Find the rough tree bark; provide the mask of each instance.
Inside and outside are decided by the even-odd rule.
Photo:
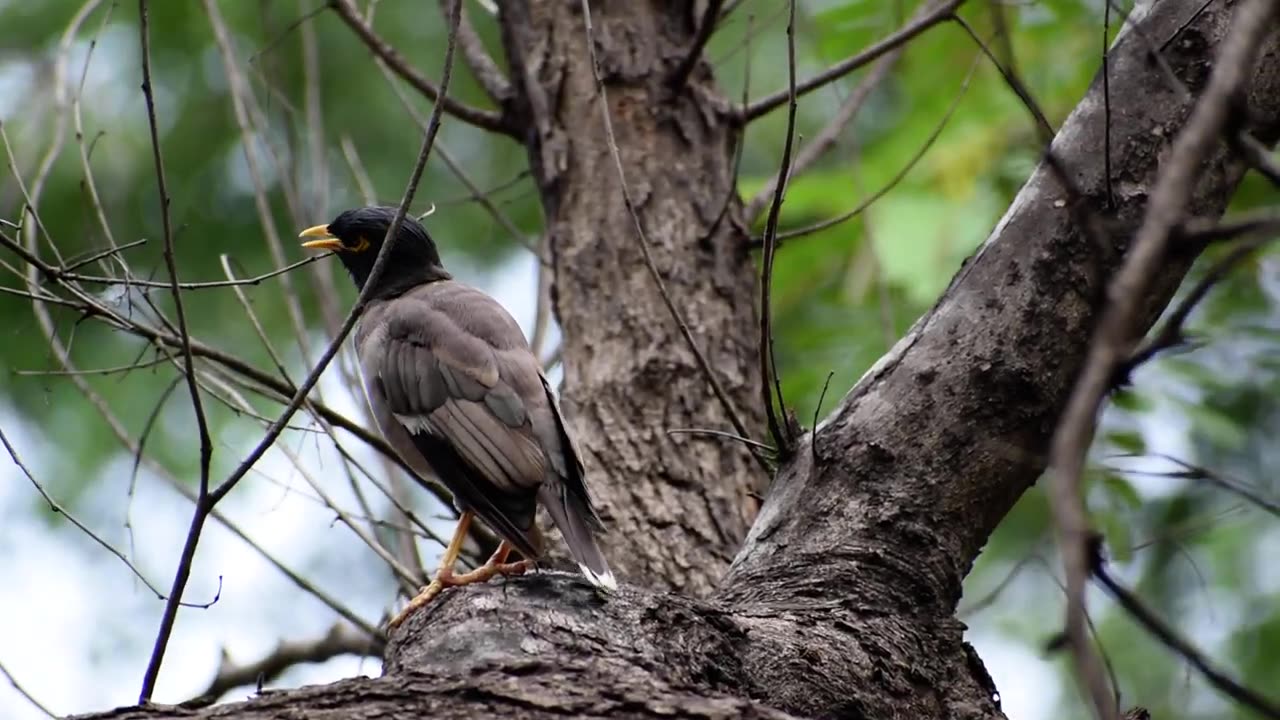
[[[604,137],[578,3],[561,0],[509,0],[500,5],[517,117],[528,124],[527,145],[546,208],[556,271],[556,311],[565,330],[566,408],[587,449],[593,489],[614,529],[607,548],[627,585],[607,599],[570,574],[546,573],[445,593],[431,611],[418,613],[389,639],[383,677],[280,692],[195,712],[167,707],[120,709],[99,718],[479,717],[505,713],[521,717],[1002,717],[995,689],[954,614],[964,577],[991,531],[1044,469],[1046,445],[1085,353],[1101,292],[1138,223],[1166,145],[1182,126],[1192,105],[1151,57],[1153,45],[1194,97],[1203,84],[1236,3],[1168,0],[1157,3],[1138,32],[1124,32],[1111,54],[1112,187],[1117,207],[1107,212],[1101,81],[1095,84],[1058,133],[1053,149],[1081,196],[1070,196],[1049,167],[1038,167],[983,247],[967,261],[935,308],[857,384],[776,476],[756,519],[750,494],[764,478],[743,448],[704,438],[668,438],[669,427],[726,428],[727,421],[647,274]],[[724,221],[715,222],[732,187],[732,146],[738,132],[705,67],[674,97],[662,82],[695,32],[686,7],[656,1],[595,3],[592,20],[614,125],[639,215],[663,277],[749,428],[761,426],[755,367],[755,275],[734,196]],[[1280,47],[1272,36],[1255,73],[1247,125],[1268,144],[1280,137]],[[1223,147],[1206,163],[1195,194],[1195,214],[1220,215],[1244,169]],[[1147,305],[1152,322],[1195,258],[1190,251],[1167,264]],[[1082,233],[1081,214],[1105,219],[1103,233]]]

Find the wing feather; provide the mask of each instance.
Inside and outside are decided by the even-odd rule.
[[[408,463],[427,465],[454,494],[459,507],[471,510],[529,557],[537,554],[533,524],[537,492],[549,470],[540,434],[536,433],[525,389],[529,382],[523,365],[509,362],[508,350],[525,342],[513,320],[509,326],[475,324],[458,307],[442,306],[441,288],[423,287],[403,296],[368,307],[356,339],[367,393],[384,434],[401,437],[402,442],[392,442]]]

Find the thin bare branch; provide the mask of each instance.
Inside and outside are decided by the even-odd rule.
[[[1115,718],[1118,714],[1087,638],[1085,622],[1085,588],[1092,565],[1091,534],[1081,492],[1081,483],[1086,453],[1094,433],[1099,407],[1119,364],[1133,352],[1140,305],[1164,260],[1169,239],[1182,221],[1200,165],[1221,140],[1237,98],[1245,86],[1262,40],[1273,27],[1273,18],[1280,5],[1274,0],[1251,0],[1239,6],[1205,90],[1184,129],[1179,133],[1157,180],[1141,228],[1108,288],[1109,305],[1105,308],[1093,336],[1087,359],[1053,439],[1050,458],[1051,476],[1049,495],[1053,521],[1066,572],[1067,590],[1066,635],[1072,647],[1076,668],[1100,718]]]
[[[1233,144],[1254,169],[1264,176],[1276,187],[1280,187],[1280,165],[1274,158],[1270,149],[1246,131],[1235,134]]]
[[[83,122],[81,101],[92,57],[98,42],[98,38],[107,26],[115,7],[113,2],[105,11],[98,29],[88,46],[78,86],[72,98],[71,108],[84,182],[84,187],[88,200],[108,245],[110,255],[144,241],[136,241],[126,246],[118,247],[101,201],[90,160],[91,146],[86,144]],[[115,254],[115,259],[127,269],[127,264],[121,256]],[[67,270],[72,270],[93,260],[68,266]],[[93,261],[100,258],[95,256]]]
[[[481,39],[471,24],[468,14],[464,7],[458,31],[458,43],[462,58],[490,99],[500,106],[504,106],[512,97],[512,89],[509,81],[485,48]],[[448,5],[449,0],[438,0],[441,11],[447,19]]]
[[[160,600],[167,600],[166,596],[153,584],[142,573],[124,554],[79,520],[56,501],[35,477],[20,457],[16,449],[11,443],[1,427],[0,429],[0,441],[15,465],[29,481],[48,505],[51,511],[64,517],[74,526],[97,544],[119,559],[146,588]],[[216,597],[207,603],[183,603],[185,607],[208,608],[217,601]]]
[[[329,176],[328,149],[326,144],[322,94],[323,83],[321,76],[320,47],[314,22],[303,22],[300,27],[304,88],[305,135],[308,159],[307,166],[308,177],[312,191],[305,209],[320,216],[327,216],[329,203]],[[314,4],[313,0],[298,0],[299,10],[305,12]]]
[[[288,178],[289,174],[275,155],[269,143],[258,143],[257,138],[264,134],[255,119],[256,101],[236,61],[231,35],[216,1],[206,0],[203,4],[222,63],[228,86],[234,120],[239,131],[241,148],[254,191],[253,196],[258,219],[269,254],[277,267],[286,266],[286,255],[276,227],[269,196],[269,187],[259,162],[259,149],[263,146],[276,167],[276,177]],[[288,316],[303,358],[309,360],[311,356],[311,341],[300,301],[290,276],[282,274],[280,286]],[[297,208],[291,183],[281,182],[289,208]]]
[[[1239,703],[1267,718],[1280,719],[1280,702],[1271,699],[1233,679],[1217,667],[1174,628],[1164,621],[1145,605],[1138,596],[1131,592],[1112,577],[1102,561],[1098,558],[1092,573],[1127,612],[1153,636],[1196,669],[1215,688]]]
[[[870,63],[911,40],[925,31],[953,17],[955,12],[966,0],[945,0],[930,11],[882,40],[811,78],[797,84],[795,94],[799,97],[841,78],[851,72]],[[790,97],[790,89],[772,94],[738,110],[737,115],[743,123],[749,122],[774,110],[787,103]]]
[[[211,704],[227,692],[240,686],[255,685],[260,693],[265,684],[277,678],[292,667],[307,663],[319,663],[344,655],[377,657],[381,655],[383,643],[358,632],[345,623],[336,622],[323,636],[309,640],[282,641],[268,654],[257,661],[245,664],[236,664],[224,650],[216,673],[207,688],[198,696],[182,704],[186,707],[202,707]]]
[[[49,708],[34,697],[29,691],[24,688],[5,666],[3,663],[0,663],[0,675],[3,675],[18,694],[39,711],[53,720],[58,720],[58,716]]]
[[[1220,260],[1214,264],[1169,314],[1159,331],[1145,341],[1125,360],[1118,365],[1111,383],[1113,387],[1128,383],[1134,370],[1161,352],[1182,345],[1186,342],[1184,327],[1191,312],[1208,294],[1210,290],[1224,279],[1240,264],[1273,239],[1271,236],[1249,240],[1235,247]]]
[[[795,428],[790,420],[781,387],[777,369],[772,328],[772,310],[770,297],[773,267],[777,244],[777,230],[783,201],[792,170],[791,165],[797,109],[795,41],[795,0],[790,0],[786,30],[789,89],[788,117],[780,169],[773,183],[772,199],[766,223],[761,279],[759,358],[762,397],[768,426],[771,436],[778,449],[778,456],[785,460],[793,453],[796,439]]]
[[[62,270],[64,272],[71,272],[79,268],[111,256],[116,256],[126,250],[141,246],[147,243],[147,239],[144,238],[118,246],[114,245],[107,249],[92,253],[83,258],[71,260]]]
[[[835,145],[840,135],[856,117],[872,93],[884,80],[901,55],[903,48],[899,47],[882,57],[844,102],[824,128],[812,140],[807,142],[797,155],[790,171],[791,176],[799,175],[811,167]],[[743,212],[743,216],[747,222],[753,222],[770,202],[779,183],[779,177],[775,176],[748,202]]]
[[[187,549],[179,565],[162,618],[161,635],[163,642],[157,640],[157,651],[144,676],[139,702],[144,703],[150,700],[158,673],[160,659],[182,597],[205,513],[210,485],[210,466],[212,446],[195,373],[190,334],[187,328],[173,250],[173,237],[169,211],[169,201],[151,84],[149,10],[149,0],[139,0],[140,21],[139,26],[143,83],[142,87],[146,106],[159,195],[165,248],[164,255],[169,274],[171,291],[176,309],[186,378],[199,431],[200,459],[199,497],[188,534]]]
[[[208,492],[212,447],[208,426],[195,373],[191,342],[178,275],[168,192],[151,79],[149,8],[149,0],[139,0],[139,25],[141,53],[142,86],[149,127],[154,170],[157,184],[164,245],[163,255],[169,277],[169,287],[174,305],[177,327],[181,339],[183,364],[192,407],[196,420],[199,443],[199,479],[201,495]]]
[[[399,76],[433,102],[440,103],[446,112],[462,121],[480,128],[515,137],[519,131],[503,114],[474,108],[446,96],[443,78],[439,87],[420,74],[389,44],[376,34],[373,30],[360,16],[351,0],[329,0],[329,5],[366,45],[373,54],[384,62]]]
[[[1120,470],[1129,474],[1161,477],[1206,482],[1239,496],[1254,505],[1275,516],[1280,517],[1280,500],[1266,495],[1258,488],[1168,454],[1154,453],[1148,456],[1164,459],[1182,468],[1181,470],[1164,472],[1128,470]]]
[[[478,203],[500,225],[510,234],[515,242],[530,251],[537,253],[541,264],[545,266],[549,264],[544,253],[539,253],[536,246],[530,243],[524,234],[506,212],[496,205],[486,192],[482,190],[465,169],[442,144],[437,146],[435,151],[450,171],[468,190],[468,198]],[[424,131],[427,126],[427,119],[423,118],[402,87],[394,81],[394,76],[387,64],[380,59],[374,60],[406,112]]]
[[[699,428],[672,428],[665,431],[669,435],[701,435],[722,438],[742,443],[750,447],[773,455],[777,451],[772,446],[738,435],[720,430]]]
[[[108,285],[123,285],[143,288],[172,289],[174,283],[133,278],[117,278],[76,273],[60,265],[55,265],[44,261],[7,234],[0,232],[0,245],[11,250],[29,264],[39,270],[45,277],[62,282],[73,282]],[[255,286],[268,279],[283,275],[303,266],[316,262],[326,256],[316,255],[284,266],[274,270],[251,277],[233,281],[177,282],[178,290],[202,290],[250,285]],[[123,249],[144,241],[119,246]]]
[[[946,127],[967,91],[977,66],[976,58],[965,77],[957,94],[937,124],[916,152],[888,182],[853,208],[840,215],[794,230],[778,233],[777,238],[779,247],[785,241],[816,233],[855,218],[876,202],[898,186],[933,146]],[[763,247],[763,238],[756,238],[751,241],[751,247]]]
[[[359,153],[349,135],[344,134],[340,141],[340,146],[353,178],[359,191],[362,200],[367,206],[376,204],[377,194],[371,179],[360,158]]]

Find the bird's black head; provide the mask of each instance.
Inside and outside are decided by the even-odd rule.
[[[396,213],[396,207],[371,206],[345,210],[329,223],[304,230],[299,236],[310,240],[301,244],[307,248],[333,250],[360,290],[366,284],[383,244],[384,239]],[[421,223],[407,215],[399,227],[397,238],[390,250],[391,254],[378,281],[375,297],[396,296],[417,285],[435,280],[447,279],[451,276],[444,270],[435,244]]]

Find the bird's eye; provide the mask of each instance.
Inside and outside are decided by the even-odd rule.
[[[361,235],[357,238],[355,243],[347,247],[348,250],[352,252],[362,252],[368,249],[371,244],[366,236]]]

